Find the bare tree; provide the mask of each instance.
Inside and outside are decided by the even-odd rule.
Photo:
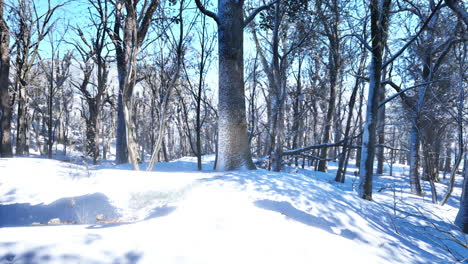
[[[147,171],[151,171],[157,159],[158,154],[162,145],[164,135],[166,126],[166,118],[169,101],[172,91],[179,77],[183,60],[183,53],[184,31],[184,27],[183,12],[185,8],[185,1],[181,0],[179,6],[178,19],[179,29],[178,27],[179,34],[177,39],[174,44],[175,46],[175,52],[176,56],[175,69],[173,70],[173,74],[168,84],[168,88],[162,102],[162,106],[161,113],[160,117],[159,130],[157,134],[157,138],[151,158],[150,162],[148,166]]]
[[[54,117],[53,112],[54,100],[59,91],[62,89],[66,81],[69,77],[69,71],[71,63],[71,52],[66,53],[61,59],[59,48],[64,41],[64,33],[59,40],[55,41],[54,38],[54,34],[49,34],[50,54],[50,59],[43,59],[39,54],[39,59],[41,60],[40,65],[46,76],[48,87],[46,92],[47,108],[47,113],[48,117],[47,124],[47,155],[50,160],[52,157],[52,150],[55,139],[54,132]]]
[[[328,41],[329,52],[328,57],[328,63],[329,87],[330,91],[329,96],[322,141],[324,143],[330,142],[335,115],[336,108],[337,90],[340,83],[340,75],[342,70],[341,45],[341,37],[338,29],[339,29],[341,19],[340,14],[340,1],[334,0],[329,0],[327,1],[321,0],[316,2],[317,12],[324,29],[324,33]],[[322,148],[319,155],[320,159],[318,166],[318,171],[327,172],[327,160],[328,148]],[[321,5],[329,6],[329,14],[325,13],[324,7]]]
[[[370,66],[370,76],[366,120],[364,127],[364,132],[362,140],[360,171],[359,194],[360,197],[367,200],[372,200],[372,186],[373,170],[376,142],[376,132],[377,114],[381,88],[381,74],[383,61],[383,51],[386,44],[389,21],[390,9],[391,0],[371,0],[370,4],[371,16],[371,34],[372,44],[371,49],[372,58]]]
[[[83,108],[82,115],[86,122],[86,132],[87,152],[92,158],[95,165],[99,158],[99,133],[101,114],[103,105],[107,91],[108,83],[108,52],[106,48],[107,44],[106,31],[107,27],[106,23],[98,22],[95,25],[95,30],[93,36],[88,40],[81,29],[77,28],[77,33],[80,38],[81,43],[74,43],[75,48],[79,53],[81,58],[78,62],[83,73],[83,78],[81,84],[76,86],[81,93],[87,105],[87,115]],[[107,7],[106,2],[104,5],[94,4],[100,18],[93,20],[100,21],[106,21]],[[92,77],[95,77],[93,82]]]
[[[126,152],[129,160],[135,170],[139,170],[137,147],[134,132],[132,116],[132,100],[133,92],[137,79],[136,65],[137,57],[148,32],[153,15],[161,1],[155,0],[141,2],[140,0],[117,0],[115,3],[115,18],[113,30],[108,30],[110,37],[115,47],[119,82],[117,130],[116,155],[116,163],[123,163],[127,161]]]
[[[29,133],[31,118],[29,111],[29,105],[30,97],[28,93],[28,89],[29,75],[32,67],[38,57],[39,50],[39,46],[42,41],[49,33],[53,23],[52,18],[57,9],[63,6],[63,4],[53,6],[50,0],[47,3],[47,11],[39,16],[34,0],[18,0],[17,5],[13,9],[15,20],[17,27],[13,33],[16,40],[15,46],[16,50],[15,73],[15,89],[17,96],[18,111],[17,116],[17,131],[16,156],[25,156],[29,155]]]

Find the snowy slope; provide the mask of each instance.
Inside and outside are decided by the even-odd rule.
[[[396,176],[376,176],[374,202],[368,202],[357,198],[353,190],[357,180],[349,175],[345,184],[333,183],[333,174],[320,173],[305,169],[297,172],[276,173],[263,170],[220,173],[211,171],[213,156],[206,156],[204,162],[205,171],[197,173],[195,158],[184,158],[174,162],[157,164],[154,172],[133,172],[129,166],[103,165],[89,169],[83,166],[58,161],[29,158],[0,159],[0,263],[404,263],[420,263],[453,262],[467,258],[466,239],[450,222],[454,220],[457,211],[460,180],[448,205],[442,207],[408,193],[405,166],[397,166]],[[53,218],[78,224],[43,225]],[[443,193],[444,185],[439,183],[438,190]],[[96,221],[96,216],[105,218],[100,222]]]

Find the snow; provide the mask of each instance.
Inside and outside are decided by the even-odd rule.
[[[204,171],[196,172],[196,159],[190,157],[167,163],[157,163],[153,172],[134,172],[129,164],[115,166],[108,162],[98,166],[90,167],[61,161],[32,158],[0,159],[0,263],[358,263],[427,263],[460,261],[468,257],[466,249],[455,241],[466,243],[467,238],[450,223],[455,219],[460,195],[461,178],[457,178],[456,187],[451,198],[445,207],[430,203],[429,184],[423,183],[427,199],[410,195],[406,166],[395,164],[395,176],[375,176],[373,202],[359,199],[354,190],[359,179],[348,174],[345,185],[333,182],[336,165],[330,162],[328,174],[307,169],[289,169],[285,172],[277,173],[264,170],[220,172],[211,170],[215,157],[211,155],[203,158]],[[32,223],[46,223],[53,218],[78,223],[59,225],[32,225]],[[439,194],[443,194],[446,182],[437,185]],[[97,222],[96,216],[103,215],[108,222]]]

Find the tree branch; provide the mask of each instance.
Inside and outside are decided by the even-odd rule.
[[[156,9],[159,4],[160,0],[152,0],[147,10],[146,11],[138,30],[138,45],[141,46],[151,23],[151,20]]]
[[[356,34],[352,34],[349,36],[352,36],[358,39],[364,46],[368,51],[372,51],[372,49],[370,45],[360,36]]]
[[[382,65],[382,69],[386,67],[391,63],[403,53],[419,36],[425,29],[433,17],[441,7],[442,5],[442,0],[440,0],[436,7],[434,9],[419,30],[413,37],[410,41],[409,41],[397,52],[388,60]]]
[[[402,89],[397,85],[391,81],[387,80],[387,81],[382,82],[382,84],[388,84],[392,86],[396,91],[397,89],[397,93],[380,102],[378,106],[379,108],[391,101],[395,98],[399,96],[401,96],[403,101],[410,107],[412,107],[412,105],[409,100],[409,99],[404,93],[409,90],[425,85],[432,83],[432,81],[430,82],[426,82],[422,83],[403,89]]]
[[[220,22],[218,16],[213,12],[206,9],[203,5],[200,0],[195,0],[195,2],[197,6],[200,11],[201,12],[207,16],[208,16],[215,20],[215,21],[219,26]]]
[[[468,27],[468,13],[460,4],[458,0],[445,0],[446,5],[463,20],[466,26]]]
[[[257,8],[245,19],[243,23],[243,27],[246,27],[255,17],[258,13],[262,11],[267,9],[278,1],[279,0],[276,0],[264,5]],[[200,0],[196,0],[197,2]]]

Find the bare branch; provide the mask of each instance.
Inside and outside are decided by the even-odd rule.
[[[159,0],[152,0],[148,8],[145,13],[144,17],[143,17],[140,25],[138,31],[138,45],[141,46],[149,28],[154,13],[160,2]]]
[[[243,27],[246,27],[255,17],[258,13],[262,11],[267,9],[278,1],[279,0],[276,0],[264,5],[257,8],[245,19],[243,23]],[[197,1],[199,0],[195,0]]]
[[[409,101],[409,98],[404,95],[405,92],[415,88],[429,84],[433,83],[431,82],[433,81],[421,83],[404,89],[402,89],[397,85],[391,81],[389,80],[385,80],[387,81],[382,82],[382,84],[388,84],[390,85],[398,91],[397,93],[380,102],[378,106],[379,108],[391,101],[395,98],[399,96],[401,96],[403,100],[408,106],[412,107],[412,105]]]
[[[195,2],[197,6],[200,11],[201,12],[207,16],[211,17],[212,18],[216,21],[217,24],[221,24],[220,23],[218,16],[213,12],[206,9],[200,1],[201,0],[195,0]]]
[[[388,60],[384,63],[383,62],[382,68],[385,68],[403,53],[419,36],[425,29],[433,17],[438,11],[442,6],[442,0],[440,0],[436,7],[433,9],[430,15],[426,20],[414,37],[411,39],[397,52]]]
[[[463,1],[453,0],[445,0],[446,5],[463,20],[466,26],[468,27],[468,12],[458,3]]]

